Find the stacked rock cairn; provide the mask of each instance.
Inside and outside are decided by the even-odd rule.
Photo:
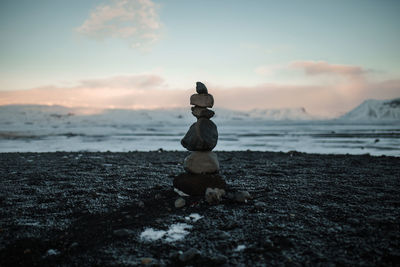
[[[210,119],[214,116],[215,112],[207,108],[213,108],[214,103],[214,99],[212,95],[208,93],[207,87],[202,82],[196,82],[196,90],[197,94],[193,94],[190,98],[191,109],[193,116],[197,118],[197,122],[193,123],[186,134],[181,141],[182,146],[192,153],[184,159],[184,168],[186,172],[177,176],[174,180],[174,187],[183,192],[190,195],[204,195],[207,188],[225,188],[225,182],[218,173],[219,169],[219,162],[216,154],[212,151],[217,144],[218,136],[217,126]]]

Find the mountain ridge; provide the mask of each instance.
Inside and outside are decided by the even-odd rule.
[[[113,117],[125,117],[141,115],[147,115],[143,117],[163,118],[167,117],[184,118],[192,117],[191,112],[189,107],[164,108],[156,109],[123,109],[74,107],[67,107],[59,105],[50,106],[44,105],[4,105],[0,107],[0,113],[12,113],[15,115],[33,115],[46,117],[50,116],[55,117],[80,116]],[[247,111],[234,110],[222,108],[213,109],[216,113],[215,118],[226,120],[243,120],[247,118],[258,120],[312,120],[316,118],[308,113],[303,107],[298,108],[266,109],[255,109]]]
[[[395,98],[393,99],[385,100],[369,99],[364,101],[359,105],[350,111],[338,118],[341,120],[376,121],[383,120],[381,121],[388,120],[400,120],[400,98]]]

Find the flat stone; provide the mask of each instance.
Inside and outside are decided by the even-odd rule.
[[[207,88],[203,83],[199,82],[197,82],[196,85],[196,92],[199,94],[208,94],[208,92]]]
[[[190,98],[190,103],[191,105],[195,105],[201,107],[207,107],[212,108],[214,104],[214,100],[212,95],[208,94],[193,94]]]
[[[216,174],[198,174],[182,173],[176,176],[173,182],[173,186],[186,194],[194,196],[195,195],[200,196],[204,196],[207,188],[211,188],[226,189],[226,183],[220,175]]]
[[[208,109],[203,107],[195,106],[191,108],[193,116],[194,116],[199,119],[200,118],[205,118],[209,119],[215,115],[214,111]]]
[[[181,141],[182,146],[191,151],[210,151],[216,146],[218,138],[218,134],[217,127],[212,121],[204,118],[200,118],[196,123],[192,124],[188,131],[184,137]]]
[[[218,171],[219,169],[219,164],[217,156],[214,152],[208,151],[195,151],[185,158],[183,166],[185,170],[191,173],[199,174],[202,173],[214,173]]]

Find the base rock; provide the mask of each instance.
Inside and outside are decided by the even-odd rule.
[[[224,180],[220,175],[216,174],[196,174],[182,173],[175,177],[173,183],[174,187],[187,194],[190,195],[204,196],[207,188],[215,188],[224,189],[226,188],[226,184]]]

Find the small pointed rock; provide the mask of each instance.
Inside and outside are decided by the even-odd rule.
[[[208,94],[193,94],[190,98],[190,104],[193,105],[201,107],[208,108],[206,107],[212,108],[214,104],[214,100],[212,95]]]
[[[196,85],[196,92],[199,94],[208,94],[208,92],[207,88],[203,83],[199,82],[197,82]]]
[[[194,116],[199,119],[200,118],[205,118],[209,119],[215,115],[214,111],[210,110],[209,109],[197,106],[195,106],[191,108],[193,116]]]

